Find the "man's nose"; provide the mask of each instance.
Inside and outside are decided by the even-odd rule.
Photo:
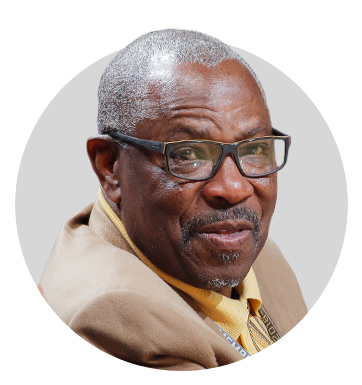
[[[249,180],[241,174],[231,154],[228,154],[223,161],[223,162],[216,174],[207,182],[202,191],[203,197],[213,205],[218,204],[218,205],[235,204],[244,200],[253,195],[254,189]]]

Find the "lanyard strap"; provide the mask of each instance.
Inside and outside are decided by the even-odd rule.
[[[264,308],[261,306],[258,311],[260,315],[262,320],[266,327],[269,335],[273,342],[279,341],[278,340],[282,337],[266,312]],[[215,323],[218,328],[232,347],[236,350],[245,358],[249,357],[251,355],[236,341],[224,330],[217,324]]]
[[[250,356],[250,354],[237,342],[225,331],[217,324],[215,323],[218,328],[224,336],[229,343],[230,343],[232,347],[236,350],[245,358]]]
[[[259,315],[260,315],[263,322],[267,329],[269,335],[272,341],[274,342],[278,341],[281,337],[281,336],[276,327],[273,323],[263,307],[264,306],[260,306],[259,311],[258,309]]]

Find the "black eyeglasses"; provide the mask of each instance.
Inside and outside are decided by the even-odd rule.
[[[200,181],[209,179],[215,175],[220,167],[224,159],[228,154],[232,154],[235,162],[241,174],[246,177],[251,178],[258,178],[263,177],[278,171],[284,167],[287,161],[288,150],[291,144],[291,138],[277,130],[272,129],[273,136],[267,136],[248,139],[239,142],[231,143],[226,143],[203,140],[186,140],[170,142],[160,142],[140,139],[136,138],[116,132],[106,132],[116,141],[121,140],[126,142],[144,147],[149,150],[158,152],[164,154],[168,170],[170,174],[176,177],[189,180]]]

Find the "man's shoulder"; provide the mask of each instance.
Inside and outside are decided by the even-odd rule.
[[[78,309],[95,297],[103,294],[108,291],[117,290],[120,286],[130,265],[138,265],[140,272],[144,271],[142,263],[133,255],[127,251],[115,246],[100,236],[97,232],[97,227],[92,227],[92,217],[97,209],[96,205],[91,204],[63,225],[61,229],[41,278],[39,286],[46,301],[63,321],[68,323]],[[107,223],[108,228],[103,230],[112,234],[112,227]],[[101,222],[105,219],[100,216],[96,222]]]
[[[99,205],[88,205],[83,211],[64,224],[59,234],[40,281],[39,286],[45,299],[55,312],[65,323],[69,324],[74,316],[92,304],[101,301],[108,304],[109,298],[117,297],[119,301],[129,301],[136,303],[158,302],[173,307],[179,312],[193,313],[191,308],[177,291],[159,277],[142,262],[136,256],[110,220],[106,217],[104,212],[99,211]]]

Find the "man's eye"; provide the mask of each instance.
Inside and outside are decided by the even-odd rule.
[[[195,149],[191,148],[185,148],[181,149],[178,149],[178,150],[171,153],[171,157],[174,159],[178,160],[182,160],[186,161],[191,160],[196,160],[203,159],[203,155],[200,152]]]
[[[243,148],[240,154],[240,156],[253,155],[266,155],[268,152],[269,147],[268,144],[264,143],[254,143],[256,144],[252,144]]]

